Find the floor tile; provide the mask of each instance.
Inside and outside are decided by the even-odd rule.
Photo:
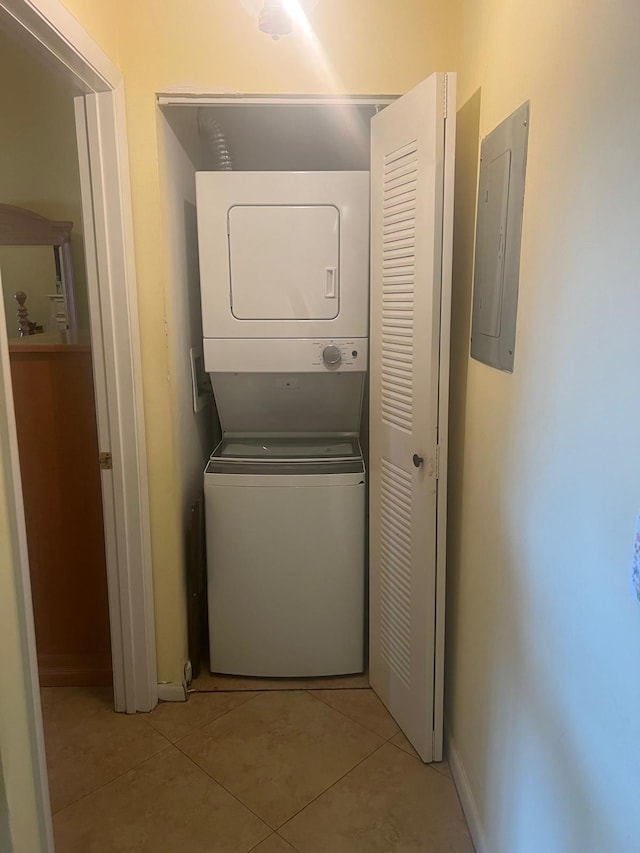
[[[473,848],[453,782],[391,745],[385,744],[279,830],[281,835],[303,853],[443,853],[473,853]]]
[[[55,688],[42,690],[42,701],[46,751],[52,809],[54,813],[115,778],[136,765],[168,747],[167,740],[148,725],[145,715],[116,714],[113,709],[111,688]]]
[[[390,739],[390,743],[391,743],[416,759],[421,760],[417,753],[402,731],[399,731],[394,737]]]
[[[258,694],[251,692],[220,692],[216,693],[191,693],[187,702],[162,702],[146,718],[150,725],[170,741],[175,742],[188,734],[193,730],[214,720]]]
[[[181,851],[192,853],[246,853],[270,833],[269,828],[176,749],[170,746],[167,751],[150,759],[109,784],[59,813],[54,819],[56,853],[174,853]]]
[[[273,833],[272,835],[252,850],[251,853],[297,853],[296,850],[276,833]]]
[[[178,746],[212,776],[275,829],[337,780],[382,743],[378,737],[305,692],[264,692],[219,719],[196,731],[179,742]]]
[[[310,690],[311,695],[319,699],[347,716],[364,727],[376,733],[386,741],[399,732],[399,728],[380,700],[372,690]]]

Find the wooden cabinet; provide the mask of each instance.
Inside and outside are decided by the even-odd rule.
[[[45,343],[41,335],[9,343],[27,532],[40,681],[43,686],[96,684],[111,684],[111,662],[102,505],[91,357],[89,346]]]

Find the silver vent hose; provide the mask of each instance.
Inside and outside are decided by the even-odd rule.
[[[205,142],[208,154],[211,158],[210,168],[214,170],[233,170],[232,159],[224,133],[220,124],[213,116],[209,110],[203,108],[199,108],[198,113],[198,129],[201,136]]]

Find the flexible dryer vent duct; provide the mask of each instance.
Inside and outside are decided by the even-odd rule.
[[[207,155],[210,159],[209,166],[212,170],[232,170],[233,166],[231,157],[222,127],[209,110],[201,108],[198,111],[198,130],[204,142]]]

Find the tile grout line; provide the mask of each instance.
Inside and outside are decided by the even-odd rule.
[[[386,745],[385,741],[361,759],[352,767],[311,800],[283,822],[275,831],[279,834],[281,829],[321,797],[328,792],[364,762],[370,758]],[[284,840],[290,843],[283,835]]]
[[[332,710],[340,714],[350,721],[354,723],[364,730],[375,735],[385,742],[389,742],[390,738],[385,739],[383,735],[371,728],[356,720],[341,709],[337,708],[319,697],[313,695],[309,688],[306,692],[313,698]],[[395,737],[401,729],[399,729],[391,735],[391,738]]]
[[[417,760],[429,769],[450,780],[451,776],[434,765],[442,762],[430,762],[428,763],[422,762],[419,756],[413,755],[398,745],[390,742],[399,734],[404,734],[396,722],[397,729],[391,736],[385,739],[379,732],[365,725],[360,721],[355,719],[341,709],[337,708],[322,698],[313,695],[313,691],[317,688],[308,688],[307,691],[311,696],[342,715],[346,718],[355,723],[365,730],[374,734],[401,751],[413,758]],[[372,689],[370,688],[357,688],[360,689]],[[340,688],[344,690],[350,688]]]
[[[193,765],[227,793],[237,802],[251,813],[269,829],[271,835],[277,831],[267,823],[265,819],[259,815],[249,806],[210,773],[201,766],[189,755],[182,750],[177,743],[174,745],[186,759],[190,761]],[[268,836],[257,843],[259,844],[266,840]]]
[[[279,834],[279,829],[310,805],[319,797],[328,791],[336,784],[364,761],[371,756],[386,744],[388,742],[381,739],[383,741],[370,752],[354,764],[350,769],[320,792],[311,800],[275,828],[268,824],[265,819],[255,812],[248,804],[243,801],[210,773],[198,764],[193,758],[183,751],[183,750],[179,745],[181,741],[188,737],[189,735],[172,745],[175,747],[190,761],[200,770],[206,774],[211,779],[235,799],[239,803],[246,808],[274,832],[274,833]],[[369,730],[361,726],[358,726],[368,733],[372,733]],[[236,709],[232,709],[226,713],[230,713]],[[353,722],[349,717],[346,718]],[[248,703],[242,703],[243,706]],[[277,691],[269,691],[273,693]],[[316,697],[310,697],[314,699]],[[215,720],[211,721],[215,723]]]
[[[60,809],[52,812],[52,816],[60,814],[68,808],[76,805],[86,798],[98,792],[112,783],[117,781],[130,772],[150,760],[167,751],[172,747],[177,748],[177,742],[173,742],[162,732],[155,728],[148,718],[152,712],[146,713],[139,713],[142,720],[153,732],[161,737],[165,741],[165,745],[160,749],[129,767],[121,773],[118,774],[94,788],[68,803]],[[231,713],[236,708],[231,708],[219,717],[215,717],[201,725],[204,726]],[[240,704],[234,707],[238,708],[257,697],[254,696],[248,696]],[[177,750],[188,758],[181,748]],[[194,726],[195,731],[202,726]],[[195,766],[202,770],[197,763]],[[46,750],[46,741],[45,743],[45,752]],[[183,737],[188,737],[188,734]]]
[[[433,765],[437,762],[424,763],[417,754],[413,755],[398,745],[390,742],[399,734],[402,734],[402,731],[398,725],[396,732],[386,739],[375,730],[366,726],[340,709],[335,707],[321,698],[313,695],[312,690],[315,690],[315,688],[305,690],[310,696],[332,710],[340,714],[351,722],[354,723],[364,730],[375,735],[384,741],[376,750],[385,744],[389,744],[420,763],[426,768],[436,773],[446,779],[452,780],[451,776]]]
[[[397,744],[392,743],[393,738],[398,734],[396,733],[389,739],[385,741],[395,748],[399,750],[413,759],[416,760],[426,768],[436,773],[449,781],[453,781],[452,776],[434,765],[442,763],[443,762],[432,762],[424,763],[417,754],[413,755],[405,749]],[[401,734],[403,730],[399,730]]]
[[[385,739],[377,733],[353,719],[339,709],[335,708],[318,697],[312,695],[311,689],[304,689],[297,692],[304,692],[328,709],[336,712],[363,730],[378,737],[382,742],[326,788],[321,791],[311,800],[280,824],[274,828],[260,815],[199,764],[178,745],[193,733],[192,732],[175,742],[168,742],[174,747],[198,769],[202,772],[271,830],[271,834],[279,834],[279,830],[319,798],[326,793],[360,765],[383,747],[388,744],[422,764],[445,778],[451,779],[438,771],[429,764],[424,765],[419,756],[413,756],[401,747],[390,742],[401,731],[400,727],[389,738]],[[297,691],[266,691],[209,691],[213,692],[240,692],[255,693],[238,705],[228,710],[223,714],[199,726],[194,726],[194,732],[232,713],[237,709],[246,705],[263,693],[280,692],[295,692]],[[270,837],[270,835],[258,842],[252,850]],[[281,836],[286,843],[290,844],[286,838]]]
[[[258,694],[254,691],[246,691],[249,692],[253,692],[255,695],[248,696],[240,703],[232,708],[229,709],[218,716],[213,718],[202,725],[195,725],[193,731],[179,738],[173,745],[175,746],[180,742],[190,736],[197,730],[201,729],[217,721],[222,719],[241,707],[248,704],[253,700],[258,698]]]
[[[368,686],[361,686],[357,687],[337,687],[333,688],[311,687],[285,687],[261,688],[257,687],[253,688],[239,688],[228,690],[221,690],[213,688],[207,689],[190,688],[187,692],[190,694],[206,694],[229,693],[257,692],[261,693],[282,692],[308,692],[314,690],[325,690],[333,692],[338,692],[355,690],[362,691],[372,689]]]
[[[165,746],[113,777],[68,803],[63,807],[52,812],[52,816],[58,815],[121,778],[148,761],[173,747],[196,767],[203,772],[238,802],[252,813],[275,833],[283,826],[318,798],[328,791],[366,759],[374,754],[383,746],[388,743],[401,731],[400,729],[385,740],[379,733],[363,725],[339,709],[334,707],[320,698],[312,695],[311,691],[317,688],[306,688],[297,692],[305,692],[325,706],[334,711],[366,731],[379,737],[383,742],[371,752],[315,797],[276,828],[272,829],[266,821],[204,769],[180,748],[178,744],[194,732],[205,727],[211,723],[226,716],[256,698],[260,693],[276,691],[201,691],[216,693],[253,693],[254,695],[245,697],[242,702],[218,716],[194,726],[192,731],[174,742],[152,724],[149,718],[153,712],[146,714],[141,714],[143,721],[153,732],[163,738]],[[452,782],[451,776],[427,763],[426,767]],[[420,762],[420,757],[412,755],[396,744],[390,745]],[[353,688],[339,688],[343,689],[355,689]],[[355,688],[359,689],[371,689],[369,688]]]
[[[174,746],[173,742],[163,733],[155,728],[148,718],[152,712],[145,712],[143,719],[144,723],[156,734],[162,737],[169,745]],[[135,713],[140,713],[139,711]]]
[[[247,853],[253,853],[264,843],[269,840],[272,836],[276,836],[286,844],[290,847],[293,853],[301,853],[298,848],[293,845],[279,834],[277,830],[273,830],[271,834],[251,848]]]
[[[87,797],[93,794],[115,781],[119,779],[131,770],[152,758],[167,750],[168,746],[172,746],[171,742],[161,733],[154,729],[152,729],[154,733],[159,735],[167,742],[165,746],[125,770],[121,773],[116,774],[114,777],[81,795],[64,806],[56,810],[51,809],[52,818],[80,802]],[[50,690],[50,691],[62,689],[73,690],[77,691],[80,688],[74,687],[54,687],[50,688],[41,688],[41,690]],[[47,754],[47,736],[45,731],[45,757]],[[111,703],[110,710],[114,713],[116,713]],[[148,724],[147,719],[141,715],[143,721]],[[43,708],[43,724],[46,715]],[[88,693],[94,693],[90,686]],[[50,781],[48,785],[50,791]]]
[[[290,846],[294,852],[295,853],[301,853],[301,852],[298,847],[297,847],[290,842],[281,835],[280,834],[278,830],[276,830],[274,834],[286,844]]]
[[[219,719],[221,719],[236,709],[246,704],[256,697],[255,695],[247,695],[239,704],[225,711],[217,717],[213,717],[203,723],[193,725],[193,731],[182,736],[176,741],[170,741],[169,738],[156,728],[149,720],[145,719],[145,721],[155,732],[159,734],[175,746],[179,741],[189,736],[196,730],[202,728]],[[173,704],[186,705],[188,701],[187,702],[181,703],[162,703],[165,704]],[[253,691],[236,691],[250,693]],[[153,711],[148,713],[149,718],[153,712]],[[235,692],[233,691],[224,691],[227,692]]]
[[[121,779],[129,773],[154,758],[174,747],[174,744],[170,743],[163,735],[162,738],[167,741],[166,745],[162,748],[133,765],[122,772],[72,801],[62,808],[52,812],[52,817],[61,814],[66,810],[78,804],[88,797],[92,796],[104,788]]]
[[[453,777],[450,773],[446,773],[446,772],[433,765],[443,763],[441,762],[432,762],[427,766],[435,772],[448,780],[454,782]],[[447,762],[448,764],[448,759]]]
[[[372,757],[388,743],[405,754],[423,764],[419,756],[411,754],[400,746],[391,742],[401,730],[396,731],[386,739],[377,732],[360,723],[340,709],[336,708],[312,693],[317,688],[307,688],[303,690],[331,711],[337,711],[339,715],[357,726],[362,730],[376,736],[381,742],[335,780],[276,827],[271,826],[267,821],[186,753],[179,744],[192,734],[223,718],[251,702],[265,692],[301,692],[299,691],[209,691],[223,693],[247,693],[237,705],[214,718],[201,723],[193,724],[190,732],[174,743],[151,723],[152,713],[140,715],[151,731],[162,738],[164,745],[152,754],[138,761],[130,767],[72,801],[54,813],[55,817],[78,805],[84,800],[140,768],[146,763],[158,758],[173,748],[181,755],[197,770],[203,773],[258,820],[268,834],[246,852],[251,853],[256,850],[274,835],[279,838],[296,853],[301,853],[280,831],[288,824],[354,771],[363,763]],[[436,767],[436,763],[430,763],[425,766],[444,777],[452,784],[459,804],[460,799],[455,782],[450,775]]]

